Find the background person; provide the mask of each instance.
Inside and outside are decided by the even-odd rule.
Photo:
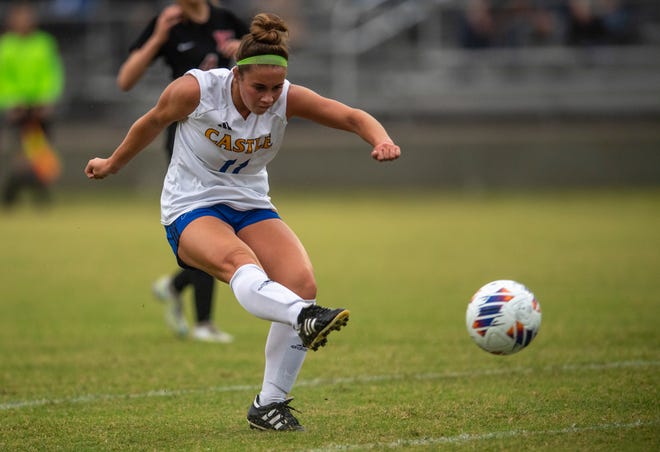
[[[192,70],[166,87],[155,107],[134,123],[123,141],[108,158],[91,158],[84,171],[89,179],[101,179],[118,171],[143,149],[169,124],[177,122],[174,152],[161,194],[161,223],[165,225],[168,239],[180,265],[200,268],[229,285],[240,304],[254,316],[272,322],[265,349],[266,362],[262,389],[249,408],[247,418],[251,427],[266,430],[299,430],[303,427],[292,414],[287,397],[300,371],[308,348],[315,350],[326,344],[327,334],[345,325],[350,314],[344,309],[329,309],[316,305],[316,282],[309,256],[297,236],[280,218],[269,196],[267,165],[276,155],[283,141],[287,122],[293,117],[305,118],[326,126],[353,132],[372,146],[371,156],[380,162],[399,158],[400,151],[379,122],[366,112],[346,106],[286,80],[288,62],[287,27],[280,18],[271,14],[258,14],[252,22],[250,34],[245,36],[238,51],[236,68],[207,71]]]
[[[11,207],[15,205],[21,192],[25,189],[30,189],[35,193],[37,202],[44,205],[50,201],[50,187],[59,177],[61,169],[59,159],[50,146],[47,135],[50,130],[50,122],[54,109],[54,105],[61,96],[64,86],[64,73],[57,43],[52,35],[38,28],[37,12],[29,2],[16,2],[9,6],[6,18],[6,31],[0,38],[0,110],[6,111],[6,117],[11,129],[16,131],[15,145],[20,151],[10,166],[8,177],[3,190],[3,203],[5,207]]]
[[[238,47],[241,37],[248,32],[247,26],[229,10],[215,7],[204,0],[178,0],[152,19],[130,48],[130,54],[119,70],[116,83],[124,91],[128,91],[139,81],[153,61],[161,57],[170,68],[172,80],[181,77],[188,69],[197,68],[205,70],[221,67],[228,67]],[[229,343],[233,341],[232,336],[213,325],[214,278],[200,270],[188,268],[179,271],[171,276],[163,276],[154,283],[153,290],[155,295],[166,303],[166,319],[171,328],[179,335],[187,335],[188,327],[184,314],[181,293],[187,287],[192,285],[195,304],[196,324],[191,333],[193,339],[212,342]],[[174,123],[167,130],[166,148],[168,159],[171,158],[176,127]]]

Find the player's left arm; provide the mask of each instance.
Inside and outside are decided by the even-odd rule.
[[[355,133],[371,145],[373,149],[371,154],[373,158],[379,161],[396,160],[401,154],[400,148],[396,145],[380,122],[363,110],[353,108],[335,100],[323,97],[311,90],[302,86],[292,84],[289,89],[287,99],[287,115],[291,117],[295,116],[311,120],[322,125]]]

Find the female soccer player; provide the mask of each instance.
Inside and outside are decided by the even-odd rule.
[[[101,179],[118,171],[172,122],[178,122],[173,156],[164,183],[161,199],[161,222],[165,226],[167,237],[180,265],[198,268],[229,284],[239,303],[250,313],[272,323],[266,344],[266,362],[262,388],[250,407],[247,418],[251,427],[266,430],[301,430],[302,426],[292,414],[287,397],[300,371],[307,349],[316,350],[325,344],[329,333],[344,326],[348,320],[349,310],[324,308],[315,304],[317,288],[310,259],[296,235],[280,218],[268,194],[269,188],[266,166],[275,156],[281,145],[288,120],[294,116],[308,119],[323,125],[356,133],[373,147],[370,155],[379,162],[399,158],[400,151],[381,124],[368,113],[321,96],[303,86],[291,84],[286,78],[288,54],[286,25],[278,16],[261,13],[253,19],[249,33],[242,40],[237,53],[237,64],[233,69],[193,70],[168,85],[155,106],[133,124],[125,138],[109,158],[92,158],[84,171],[90,179]]]

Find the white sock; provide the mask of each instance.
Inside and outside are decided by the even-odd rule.
[[[277,282],[271,281],[261,268],[253,264],[246,264],[237,269],[229,283],[239,303],[250,313],[257,317],[274,322],[282,323],[294,328],[297,326],[297,318],[302,308],[312,303],[307,302],[290,290]]]
[[[302,367],[306,354],[306,350],[302,345],[301,339],[295,331],[286,325],[278,323],[272,323],[266,344],[265,350],[266,362],[262,387],[259,398],[260,405],[266,405],[271,403],[284,401],[292,388]]]

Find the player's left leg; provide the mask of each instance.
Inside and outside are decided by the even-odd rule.
[[[297,236],[284,222],[278,219],[269,219],[244,228],[237,235],[246,242],[258,257],[264,269],[270,278],[288,288],[310,303],[315,303],[317,289],[311,262],[307,253]],[[304,362],[307,344],[303,344],[300,333],[287,325],[272,323],[265,349],[266,363],[262,388],[251,408],[253,417],[259,411],[257,406],[282,405],[285,409],[288,394],[293,386]],[[318,307],[319,310],[327,311],[333,323],[337,314],[348,315],[348,310],[334,310]],[[250,419],[250,414],[248,418],[253,426],[261,428],[258,420]],[[346,324],[343,319],[340,325]],[[338,323],[334,329],[340,328]]]

